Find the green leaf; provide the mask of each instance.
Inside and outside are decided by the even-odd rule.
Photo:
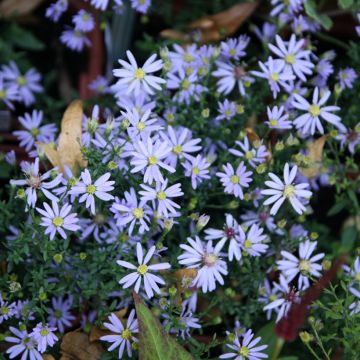
[[[45,47],[44,43],[43,43],[35,37],[32,33],[27,30],[22,28],[16,24],[14,23],[10,26],[9,33],[11,38],[10,41],[15,45],[23,49],[36,51],[43,50]]]
[[[354,4],[354,1],[352,0],[338,0],[338,3],[341,8],[346,9],[350,7]]]
[[[347,203],[346,201],[338,201],[331,207],[327,213],[327,216],[332,216],[337,214],[343,210],[346,207]]]
[[[178,344],[176,340],[171,337],[166,333],[156,317],[152,313],[142,302],[139,296],[135,293],[133,293],[136,311],[139,324],[139,360],[194,360],[191,354]]]
[[[332,26],[332,21],[330,17],[326,15],[322,14],[318,14],[316,7],[316,3],[312,0],[307,0],[304,5],[305,5],[305,11],[307,15],[321,24],[326,30],[330,30]]]
[[[298,357],[296,356],[284,356],[286,357],[282,357],[277,360],[298,360]]]
[[[271,322],[262,327],[257,333],[256,336],[260,336],[262,338],[261,343],[269,345],[268,346],[268,347],[261,352],[263,352],[270,356],[275,352],[276,347],[278,340],[279,339],[274,331],[275,326],[275,322]]]
[[[357,230],[355,226],[352,226],[347,228],[342,232],[341,239],[342,248],[345,250],[351,250],[356,240],[357,234]]]

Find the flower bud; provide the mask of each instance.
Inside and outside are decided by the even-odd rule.
[[[59,264],[63,261],[63,255],[60,253],[58,253],[54,255],[53,258],[54,261]]]
[[[208,223],[210,219],[210,216],[208,215],[202,214],[199,218],[196,225],[196,229],[197,231],[201,231]]]
[[[304,343],[308,343],[313,340],[313,336],[309,333],[305,331],[299,333],[300,338]]]
[[[210,115],[210,109],[208,108],[204,108],[206,109],[203,109],[201,114],[203,118],[208,118]]]

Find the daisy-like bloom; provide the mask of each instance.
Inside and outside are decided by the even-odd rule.
[[[153,95],[155,90],[161,90],[160,84],[166,83],[165,79],[149,74],[159,71],[163,66],[162,60],[155,60],[157,56],[154,54],[146,61],[142,67],[139,67],[132,53],[128,50],[126,53],[130,63],[123,60],[119,60],[120,65],[124,68],[118,69],[114,69],[113,72],[114,76],[120,78],[115,85],[124,89],[125,94],[133,94],[137,95],[143,91],[148,94]]]
[[[310,55],[310,50],[302,50],[305,42],[304,38],[298,41],[296,39],[296,35],[293,33],[286,47],[286,45],[279,35],[276,35],[276,39],[277,47],[269,43],[269,47],[272,52],[285,62],[285,70],[292,70],[300,80],[306,82],[306,75],[311,75],[314,64],[308,60]]]
[[[51,327],[47,325],[49,324],[38,323],[35,328],[34,327],[30,335],[37,343],[37,349],[40,353],[44,353],[49,345],[51,348],[58,340],[57,336],[53,333],[57,330],[56,327]]]
[[[263,72],[256,71],[252,71],[252,74],[258,77],[268,80],[269,85],[273,94],[274,99],[276,99],[277,95],[280,91],[280,86],[286,87],[286,82],[290,81],[295,79],[295,77],[291,71],[285,69],[285,62],[279,59],[275,60],[271,57],[269,57],[266,63],[259,62],[259,65],[262,71]]]
[[[93,16],[88,12],[83,9],[82,9],[75,15],[74,15],[72,20],[75,26],[75,30],[77,30],[83,32],[89,32],[93,30],[95,26],[95,22]]]
[[[10,303],[10,304],[6,301],[4,301],[0,293],[0,324],[7,320],[13,316],[14,316],[16,312],[15,309],[16,304],[14,303]]]
[[[13,336],[6,336],[5,339],[6,342],[15,344],[8,348],[6,352],[9,356],[10,360],[22,354],[21,360],[25,360],[29,358],[32,360],[43,360],[43,358],[36,348],[37,344],[35,340],[28,334],[26,330],[20,330],[10,326],[9,329]]]
[[[121,112],[125,119],[131,124],[127,127],[127,131],[131,139],[132,137],[142,134],[148,134],[153,131],[157,131],[163,128],[163,127],[159,125],[157,117],[151,117],[151,109],[146,110],[143,114],[139,112],[135,107],[132,111],[125,112]]]
[[[243,249],[243,253],[244,257],[247,254],[251,256],[259,256],[267,251],[268,247],[268,245],[267,244],[263,244],[263,241],[268,237],[265,235],[263,235],[263,228],[262,228],[255,224],[253,224],[250,229],[241,243],[242,251]]]
[[[325,88],[329,77],[334,71],[333,65],[330,63],[329,59],[325,58],[322,58],[317,64],[315,68],[315,70],[317,74],[312,81],[312,83],[316,86],[320,88]]]
[[[220,239],[220,241],[224,241],[228,240],[229,242],[228,253],[228,257],[231,262],[234,258],[239,261],[242,255],[241,250],[241,242],[245,240],[245,234],[242,228],[231,214],[226,214],[226,221],[224,225],[223,229],[216,229],[212,228],[204,230],[206,234],[205,239],[210,240]]]
[[[226,345],[231,351],[220,356],[220,359],[226,359],[233,358],[236,360],[244,360],[248,359],[253,360],[258,360],[268,358],[267,354],[260,352],[268,347],[268,345],[264,345],[256,346],[261,340],[261,336],[254,339],[254,334],[250,328],[243,335],[243,337],[240,341],[239,335],[236,333],[235,338],[231,344]]]
[[[222,275],[226,275],[228,274],[226,262],[222,258],[220,252],[226,241],[226,239],[220,240],[214,248],[211,240],[206,243],[202,242],[197,235],[194,240],[188,236],[187,240],[190,245],[184,244],[180,244],[180,247],[185,251],[178,258],[180,264],[185,265],[189,268],[197,268],[198,272],[197,275],[193,281],[192,286],[201,287],[204,293],[213,291],[216,287],[216,282],[218,282],[222,285],[224,285],[224,281]]]
[[[312,192],[304,189],[309,188],[309,184],[307,183],[294,184],[294,180],[296,176],[298,167],[295,164],[291,171],[287,162],[284,168],[284,182],[276,175],[272,173],[269,173],[269,177],[271,178],[271,181],[266,181],[265,184],[270,188],[261,191],[261,194],[270,196],[264,203],[264,205],[268,205],[273,204],[270,211],[270,215],[275,215],[278,211],[280,207],[286,199],[290,202],[294,210],[300,215],[306,210],[305,206],[301,203],[300,198],[304,198],[308,199],[312,196]]]
[[[50,240],[54,239],[56,233],[59,233],[62,238],[66,240],[67,236],[64,229],[72,231],[76,231],[80,229],[80,225],[77,225],[78,221],[77,214],[75,213],[70,213],[71,209],[71,205],[65,203],[60,210],[57,202],[53,201],[51,208],[47,203],[43,203],[44,209],[36,208],[39,213],[44,216],[40,219],[43,221],[39,225],[46,227],[45,234],[50,234]]]
[[[40,126],[42,122],[43,118],[43,112],[41,111],[33,110],[31,114],[27,113],[19,117],[19,121],[26,130],[22,130],[14,131],[13,134],[18,138],[20,142],[20,146],[24,147],[26,151],[30,151],[34,146],[36,141],[47,143],[54,141],[55,136],[57,129],[55,124],[49,124]]]
[[[167,188],[168,181],[167,179],[162,183],[156,183],[155,189],[143,184],[140,185],[143,191],[138,191],[141,196],[141,200],[146,202],[149,201],[156,201],[157,203],[156,209],[159,214],[167,218],[171,214],[176,214],[178,209],[181,207],[179,205],[170,199],[178,196],[179,197],[185,194],[181,190],[181,184],[179,183],[173,185]]]
[[[139,233],[142,234],[146,231],[149,231],[150,216],[151,212],[145,201],[141,200],[140,203],[137,199],[136,193],[133,187],[129,192],[124,192],[125,199],[125,203],[114,202],[110,209],[115,215],[116,222],[119,227],[129,224],[128,234],[131,235],[134,229],[135,225],[139,225]]]
[[[220,44],[221,50],[221,55],[225,57],[226,58],[231,59],[238,60],[246,54],[245,50],[249,42],[250,38],[245,35],[241,35],[238,39],[234,38],[227,39],[226,41],[222,41]]]
[[[176,172],[174,168],[166,164],[163,160],[171,152],[171,148],[167,142],[162,141],[158,140],[154,141],[149,135],[145,141],[139,140],[134,143],[134,151],[130,152],[132,156],[131,165],[135,167],[131,170],[131,173],[136,173],[140,171],[144,171],[144,182],[150,184],[154,181],[159,182],[164,182],[164,179],[160,171],[160,167],[172,173]]]
[[[151,0],[130,0],[131,2],[131,7],[135,10],[143,14],[146,14],[151,4]]]
[[[351,269],[348,265],[344,265],[343,267],[347,275],[347,276],[351,277],[354,281],[353,280],[352,284],[359,284],[360,286],[360,256],[359,256],[355,259],[353,267]]]
[[[80,178],[83,180],[74,185],[69,192],[70,195],[81,195],[79,199],[79,203],[85,202],[86,208],[90,208],[91,213],[95,216],[95,197],[96,197],[104,201],[108,201],[114,199],[114,197],[107,193],[114,189],[114,181],[109,181],[111,174],[109,173],[104,174],[93,183],[89,172],[86,168],[81,174]]]
[[[51,178],[52,174],[52,169],[42,175],[39,174],[39,158],[36,158],[34,163],[23,163],[22,169],[27,179],[25,180],[10,180],[10,185],[23,186],[27,186],[25,194],[27,198],[27,205],[32,208],[34,208],[37,200],[37,191],[41,191],[49,200],[54,201],[58,201],[58,198],[49,191],[49,190],[53,189],[61,183],[62,175],[58,174],[55,178],[50,181],[45,181]]]
[[[231,148],[229,152],[243,159],[249,163],[255,169],[257,166],[265,161],[268,154],[266,147],[261,142],[254,144],[257,147],[251,145],[247,136],[245,136],[243,142],[239,141],[235,141],[235,144],[242,148],[239,150]]]
[[[11,61],[8,65],[3,65],[2,71],[4,78],[12,84],[18,86],[18,91],[19,101],[23,102],[27,107],[31,105],[35,102],[35,98],[34,94],[43,92],[43,88],[40,84],[41,79],[41,75],[34,68],[30,69],[24,74],[21,73],[17,66],[15,62]]]
[[[60,41],[70,49],[77,52],[81,52],[86,46],[91,46],[91,43],[85,32],[77,30],[78,29],[67,28],[69,29],[64,30],[61,35],[60,37]]]
[[[360,291],[359,291],[354,288],[349,288],[350,292],[356,297],[356,300],[349,306],[349,310],[351,310],[350,314],[352,315],[360,313]]]
[[[171,167],[176,168],[178,160],[186,158],[188,159],[191,158],[190,154],[201,150],[201,146],[197,144],[201,142],[201,138],[192,139],[191,133],[189,129],[185,128],[181,128],[175,129],[171,126],[168,125],[167,132],[161,132],[160,135],[164,142],[166,142],[171,146],[172,150],[167,156],[165,160]]]
[[[224,173],[218,171],[216,174],[220,179],[224,187],[224,192],[230,194],[235,194],[233,195],[243,200],[244,196],[242,188],[245,187],[245,188],[249,187],[249,183],[253,181],[251,178],[252,171],[247,171],[246,167],[242,161],[235,171],[230,163],[223,165]]]
[[[253,30],[255,34],[259,39],[260,41],[264,43],[268,43],[273,40],[277,30],[276,29],[276,25],[272,24],[268,22],[264,22],[261,29],[257,26],[254,26],[254,30]]]
[[[14,108],[12,102],[15,101],[19,100],[18,87],[16,84],[7,82],[4,78],[3,74],[0,70],[0,101],[4,103],[7,107],[13,110]]]
[[[172,266],[168,263],[160,263],[149,265],[149,263],[154,254],[156,247],[152,246],[144,257],[144,252],[139,241],[136,246],[136,250],[138,265],[136,266],[126,261],[120,260],[117,261],[117,264],[128,269],[136,271],[129,274],[122,278],[119,282],[123,287],[125,289],[135,284],[134,289],[136,293],[138,293],[143,280],[144,282],[144,288],[147,295],[150,299],[154,296],[154,292],[160,295],[160,290],[157,284],[165,285],[164,280],[160,277],[150,272],[169,269]]]
[[[227,63],[220,61],[216,61],[217,69],[211,74],[215,77],[219,78],[217,85],[217,91],[225,95],[229,94],[234,88],[237,84],[240,94],[243,96],[247,95],[245,88],[255,81],[245,70],[243,66]]]
[[[293,14],[301,11],[302,9],[304,0],[271,0],[271,5],[275,6],[274,7],[270,13],[270,16],[273,17],[280,14],[280,13],[284,13],[289,12],[287,13]]]
[[[236,110],[237,108],[236,103],[227,99],[225,99],[223,103],[219,102],[218,105],[219,105],[218,110],[219,114],[216,118],[216,120],[222,120],[226,119],[227,120],[231,120],[236,114]]]
[[[284,115],[284,107],[282,106],[279,108],[278,106],[274,106],[272,110],[270,107],[267,107],[267,111],[268,121],[264,122],[268,125],[269,128],[274,129],[281,129],[279,130],[287,129],[291,129],[292,127],[291,121],[288,120],[288,115],[286,112]]]
[[[347,68],[339,71],[337,78],[340,83],[341,90],[342,89],[344,89],[349,88],[349,89],[353,88],[353,84],[357,78],[358,76],[354,69],[352,68]]]
[[[70,327],[72,321],[76,319],[71,313],[71,308],[73,300],[72,296],[69,296],[66,300],[62,297],[55,298],[54,296],[52,299],[52,308],[48,308],[48,314],[49,312],[48,320],[49,326],[53,327],[57,327],[60,332],[64,333],[66,327]]]
[[[324,134],[324,129],[321,123],[320,118],[330,123],[336,127],[341,131],[347,130],[341,122],[341,118],[338,116],[331,113],[334,111],[338,111],[341,109],[336,106],[323,106],[329,98],[332,93],[328,90],[324,92],[323,96],[319,99],[319,88],[316,87],[313,94],[312,102],[311,104],[303,97],[297,94],[294,94],[295,101],[293,102],[293,106],[298,109],[306,112],[305,114],[301,115],[294,120],[294,123],[297,129],[302,131],[300,132],[305,135],[309,134],[314,135],[317,129],[321,134]]]
[[[98,75],[95,80],[94,80],[89,84],[88,88],[98,94],[104,94],[111,93],[111,90],[109,86],[109,82],[104,76]]]
[[[138,339],[133,335],[139,333],[138,321],[135,317],[135,309],[130,312],[125,328],[119,318],[113,313],[108,317],[109,323],[105,322],[103,325],[114,334],[103,336],[99,339],[113,344],[108,348],[108,351],[112,351],[117,348],[119,348],[118,357],[120,359],[122,358],[126,346],[127,354],[130,357],[132,357],[132,342],[138,342]]]
[[[290,282],[299,274],[298,283],[298,288],[302,290],[309,287],[309,276],[317,278],[321,276],[322,265],[316,263],[320,260],[326,255],[323,253],[318,254],[311,257],[317,245],[317,241],[311,242],[309,239],[299,244],[299,258],[286,251],[281,251],[281,256],[285,259],[277,261],[278,268],[286,277],[287,281]]]
[[[272,287],[267,279],[265,279],[264,284],[264,285],[259,288],[259,296],[258,301],[261,303],[269,304],[278,299],[279,293],[278,295],[278,290],[275,286],[273,287]],[[266,309],[266,316],[267,320],[271,320],[272,312],[275,310],[272,308],[268,309]]]
[[[100,11],[105,11],[108,5],[109,1],[110,0],[92,0],[90,1],[91,5],[92,5],[97,9],[102,10]]]
[[[193,190],[194,189],[196,189],[199,183],[200,183],[205,179],[210,179],[209,171],[209,167],[210,165],[205,158],[200,155],[195,156],[197,157],[189,157],[187,161],[186,162],[182,164],[185,170],[185,176],[191,177],[191,182]]]
[[[300,301],[299,292],[294,289],[289,287],[289,283],[284,276],[280,273],[279,279],[279,283],[273,283],[273,295],[268,297],[269,303],[264,307],[263,311],[270,311],[275,310],[277,314],[276,322],[280,321],[284,317],[287,315],[293,303],[296,303]]]
[[[16,163],[16,154],[14,150],[11,150],[5,154],[4,160],[10,165],[14,166]]]
[[[355,155],[355,150],[356,146],[360,143],[360,123],[358,123],[355,127],[354,129],[349,129],[345,132],[340,133],[337,137],[336,135],[336,140],[340,141],[341,146],[342,148],[347,144],[349,152]]]
[[[52,4],[46,9],[45,16],[54,22],[58,22],[63,13],[68,9],[68,0],[57,0],[56,2]]]

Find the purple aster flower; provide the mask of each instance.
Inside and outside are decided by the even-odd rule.
[[[194,240],[188,236],[187,240],[190,245],[184,244],[180,244],[180,247],[185,251],[178,258],[180,264],[185,265],[189,268],[197,268],[198,272],[197,275],[193,281],[192,286],[201,287],[204,293],[212,291],[216,289],[216,282],[219,282],[223,286],[224,282],[222,275],[226,275],[228,274],[226,261],[222,260],[220,252],[226,241],[226,239],[219,241],[214,248],[211,240],[206,243],[202,242],[197,235]]]
[[[243,96],[247,95],[245,88],[255,81],[253,78],[249,76],[244,67],[239,65],[234,65],[230,63],[226,63],[221,61],[216,61],[217,69],[211,73],[215,77],[219,78],[217,85],[217,91],[225,95],[229,94],[234,88],[237,84],[240,94]]]
[[[45,181],[50,179],[52,175],[52,169],[42,175],[39,174],[39,158],[36,158],[34,163],[30,163],[26,162],[22,164],[22,170],[25,175],[27,179],[25,180],[10,180],[10,185],[23,186],[27,186],[27,189],[25,190],[25,194],[27,198],[27,205],[32,208],[34,208],[37,200],[37,191],[41,191],[49,200],[54,201],[58,201],[58,198],[49,191],[49,190],[53,189],[61,183],[62,175],[60,174],[56,175],[56,177],[50,181]]]
[[[254,340],[254,334],[250,328],[244,333],[242,340],[240,340],[239,336],[236,334],[235,338],[231,344],[227,344],[227,346],[231,351],[220,356],[220,359],[224,359],[235,358],[235,360],[244,360],[248,359],[255,360],[260,360],[264,358],[268,358],[267,354],[260,352],[268,347],[268,345],[255,346],[261,341],[261,337],[256,337]]]
[[[187,66],[196,66],[197,60],[198,62],[197,46],[196,44],[192,44],[188,45],[185,47],[183,47],[177,44],[173,44],[173,49],[176,51],[169,51],[168,55],[172,63],[174,68],[178,70],[183,68]]]
[[[243,142],[239,141],[235,141],[236,145],[240,146],[240,150],[234,149],[233,148],[229,149],[229,152],[245,160],[249,163],[251,167],[256,168],[260,164],[266,161],[266,157],[269,155],[265,146],[261,142],[256,144],[255,148],[251,146],[247,136],[245,136]]]
[[[46,10],[45,16],[50,19],[54,22],[58,22],[63,13],[68,9],[68,1],[66,0],[57,0],[57,1],[49,6]]]
[[[90,0],[91,5],[92,5],[97,9],[102,10],[100,11],[105,11],[108,5],[109,1],[110,0]]]
[[[261,303],[269,304],[273,302],[278,299],[279,295],[279,291],[277,287],[274,286],[272,287],[267,279],[265,279],[264,284],[259,290],[260,297],[259,295],[258,301]],[[275,309],[271,307],[265,310],[267,320],[271,320],[272,313]],[[280,274],[280,278],[284,276]]]
[[[238,60],[246,54],[245,50],[250,40],[249,36],[243,35],[238,38],[231,38],[227,40],[220,43],[221,55],[228,59],[231,59]]]
[[[72,296],[69,296],[66,300],[62,297],[55,298],[54,296],[52,299],[52,308],[49,308],[48,311],[49,314],[48,319],[49,326],[53,327],[57,327],[60,332],[64,333],[66,327],[71,327],[71,322],[76,319],[71,313],[71,308],[73,300]]]
[[[16,154],[14,150],[10,150],[10,151],[6,153],[4,159],[8,164],[13,166],[14,165],[16,164]]]
[[[182,163],[183,168],[184,166],[185,172],[185,176],[191,177],[192,188],[195,190],[197,187],[199,183],[200,183],[205,179],[210,179],[209,171],[209,167],[210,165],[205,158],[200,155],[195,156],[197,157],[189,157],[186,162]]]
[[[51,208],[47,203],[43,203],[44,209],[36,208],[39,213],[44,216],[40,219],[43,221],[39,225],[46,227],[45,234],[50,234],[50,240],[54,239],[56,233],[59,233],[62,238],[65,239],[67,238],[66,234],[64,230],[76,231],[80,229],[80,226],[77,225],[78,221],[77,214],[75,213],[70,213],[71,209],[71,205],[65,203],[60,210],[57,202],[53,201]]]
[[[159,125],[159,120],[151,114],[151,110],[149,109],[144,112],[139,113],[138,109],[133,109],[132,111],[124,112],[120,112],[129,123],[129,126],[127,127],[127,131],[131,139],[139,135],[149,134],[153,131],[157,131],[164,128]]]
[[[260,256],[261,254],[266,252],[268,248],[268,245],[264,244],[263,243],[267,236],[263,234],[263,228],[259,227],[257,224],[253,224],[248,232],[247,232],[245,237],[241,243],[242,251],[243,249],[243,253],[244,257],[247,254],[251,256]]]
[[[37,349],[40,353],[44,353],[49,345],[51,348],[58,340],[57,336],[54,334],[54,330],[55,332],[57,328],[48,326],[48,324],[38,323],[35,328],[34,327],[30,335],[37,343]]]
[[[14,303],[9,303],[8,301],[4,301],[0,293],[0,324],[1,324],[6,320],[7,320],[16,314],[16,310],[15,308],[16,304]]]
[[[223,165],[224,173],[218,172],[216,174],[220,179],[225,189],[224,190],[225,193],[232,194],[236,197],[243,199],[244,197],[242,188],[245,187],[245,188],[249,187],[249,183],[252,182],[251,175],[254,173],[251,171],[247,171],[246,167],[242,161],[235,171],[230,163]]]
[[[258,213],[254,211],[247,211],[245,214],[241,215],[241,220],[245,222],[244,223],[246,226],[250,226],[254,224],[265,226],[270,232],[274,232],[275,230],[278,234],[279,233],[279,229],[277,229],[277,228],[274,221],[274,217],[271,216],[269,212],[265,211],[262,211]],[[255,206],[259,208],[259,205]]]
[[[355,154],[355,148],[360,142],[360,123],[358,123],[355,127],[354,129],[347,129],[346,132],[343,132],[336,136],[336,140],[340,141],[341,146],[342,148],[347,144],[349,150],[351,154]]]
[[[360,26],[356,26],[355,28],[358,35],[359,37],[360,35]],[[357,16],[358,21],[360,22],[360,13],[358,13]]]
[[[353,84],[355,80],[356,80],[358,76],[354,69],[352,68],[348,68],[344,69],[341,69],[338,74],[337,77],[337,78],[340,83],[341,90],[342,89],[344,89],[349,88],[349,89],[353,88]]]
[[[131,235],[136,225],[139,225],[139,233],[142,234],[146,231],[149,231],[150,216],[152,212],[144,200],[138,201],[134,188],[131,188],[129,192],[124,192],[125,199],[125,203],[116,202],[112,205],[110,209],[115,215],[116,224],[120,227],[122,227],[125,225],[129,225],[128,234]]]
[[[36,348],[37,344],[35,340],[28,334],[26,330],[20,330],[10,326],[9,329],[13,336],[6,336],[5,339],[6,342],[14,344],[13,346],[9,347],[6,351],[7,354],[9,354],[9,358],[12,359],[22,354],[21,360],[25,360],[29,357],[32,360],[43,360],[43,358]]]
[[[355,301],[349,306],[349,310],[351,310],[350,314],[352,315],[360,313],[360,291],[357,290],[353,288],[350,288],[350,292],[356,297]]]
[[[149,265],[148,264],[153,256],[156,248],[154,245],[148,251],[145,257],[141,244],[138,241],[136,248],[136,252],[137,256],[138,266],[136,266],[128,262],[122,260],[118,260],[117,264],[128,269],[136,271],[129,274],[122,278],[119,282],[123,287],[125,289],[135,284],[134,290],[138,294],[142,281],[144,281],[144,285],[145,291],[148,297],[151,298],[154,296],[154,292],[160,295],[160,290],[157,284],[165,285],[164,280],[160,277],[151,273],[151,272],[156,271],[169,269],[172,266],[168,263],[160,263]]]
[[[219,107],[218,108],[219,115],[216,118],[216,120],[222,120],[226,119],[227,120],[231,120],[236,114],[236,110],[237,108],[236,103],[227,99],[225,99],[223,103],[219,102],[218,103]]]
[[[332,92],[326,90],[319,100],[319,89],[316,87],[313,94],[312,102],[311,104],[303,97],[297,94],[294,94],[295,100],[293,103],[293,106],[298,109],[306,112],[305,114],[301,115],[294,120],[294,123],[297,129],[302,131],[300,132],[305,135],[309,134],[314,135],[316,129],[322,134],[324,134],[324,129],[321,123],[320,118],[330,123],[342,131],[346,131],[346,129],[341,122],[341,118],[338,116],[331,113],[334,111],[338,111],[341,109],[336,106],[323,106],[329,98]]]
[[[0,70],[0,101],[4,103],[6,106],[12,110],[14,109],[12,102],[15,101],[19,100],[19,93],[17,84],[10,82],[12,83],[10,83],[4,79],[4,75]]]
[[[308,190],[304,190],[310,185],[308,183],[294,184],[294,182],[297,172],[297,168],[296,164],[290,171],[289,163],[286,163],[284,169],[284,182],[280,180],[278,176],[272,173],[269,173],[269,177],[270,177],[272,181],[266,181],[265,184],[270,188],[261,191],[262,195],[267,195],[271,196],[264,202],[264,205],[268,205],[273,204],[273,205],[270,211],[270,215],[275,215],[278,211],[280,207],[287,198],[294,209],[297,213],[301,215],[306,209],[304,205],[300,202],[300,198],[309,198],[312,196],[312,192]]]
[[[309,280],[310,277],[317,278],[321,276],[322,265],[316,263],[326,255],[323,253],[318,254],[311,257],[312,254],[317,246],[317,241],[312,242],[309,240],[300,243],[298,253],[299,251],[299,259],[292,254],[286,251],[280,251],[283,259],[276,262],[280,271],[286,278],[287,282],[291,282],[299,274],[298,283],[298,288],[301,290],[307,289],[310,285]]]
[[[26,130],[22,130],[14,131],[13,134],[18,138],[20,142],[20,146],[24,147],[26,151],[30,151],[34,146],[36,141],[47,143],[54,141],[55,136],[57,129],[55,124],[49,124],[40,126],[42,122],[43,118],[43,112],[41,111],[33,110],[31,114],[27,113],[19,117],[19,121]]]
[[[87,36],[85,32],[80,31],[76,29],[68,28],[68,29],[63,31],[60,37],[60,41],[69,48],[74,51],[81,52],[84,48],[86,46],[91,46],[91,43]]]
[[[266,63],[259,62],[259,65],[262,71],[263,72],[256,71],[252,71],[252,74],[261,78],[267,79],[270,87],[273,94],[275,100],[279,91],[280,93],[280,86],[286,87],[286,81],[294,80],[295,78],[292,72],[286,69],[286,63],[282,60],[274,60],[271,56]]]
[[[283,275],[284,274],[280,274],[279,279],[279,283],[273,283],[273,289],[270,296],[267,298],[268,304],[264,308],[264,310],[271,314],[272,311],[274,310],[277,314],[276,322],[278,322],[284,317],[286,317],[293,303],[297,303],[300,301],[299,292],[289,286],[289,283]]]
[[[270,107],[267,107],[267,111],[268,121],[264,122],[272,129],[291,129],[292,127],[291,121],[288,120],[288,115],[286,112],[284,115],[284,108],[282,105],[279,109],[278,106],[274,106],[272,110]]]
[[[345,271],[346,275],[350,278],[351,278],[350,286],[359,285],[360,285],[360,256],[358,256],[355,260],[353,265],[351,269],[348,265],[344,265],[343,268]]]
[[[167,217],[171,214],[176,214],[178,209],[181,207],[170,198],[179,197],[185,194],[181,190],[181,184],[177,183],[167,188],[168,181],[167,179],[162,183],[157,182],[154,189],[146,185],[142,184],[139,186],[145,191],[139,191],[139,194],[142,195],[141,200],[146,202],[149,201],[156,201],[157,205],[156,209],[160,215]]]
[[[80,181],[75,185],[70,190],[69,194],[80,195],[79,202],[81,203],[86,201],[86,208],[90,208],[91,213],[94,215],[95,213],[95,197],[96,197],[104,201],[108,201],[114,199],[114,197],[107,193],[114,189],[114,181],[109,181],[111,174],[109,173],[104,174],[93,183],[89,171],[86,169],[82,172],[80,177],[82,181]]]
[[[95,26],[95,22],[93,16],[88,12],[83,9],[82,9],[75,15],[74,15],[72,20],[75,26],[75,30],[85,33],[93,30]]]
[[[94,80],[89,84],[88,88],[98,94],[106,94],[111,93],[111,89],[110,89],[108,80],[103,76],[99,75],[98,75],[95,80]]]
[[[293,14],[301,11],[303,7],[304,0],[271,0],[271,5],[275,6],[274,7],[270,13],[270,16],[273,17],[281,13],[288,13]]]
[[[272,52],[285,62],[285,66],[284,71],[293,71],[300,80],[306,81],[306,75],[311,75],[314,64],[309,60],[310,52],[309,50],[302,50],[305,43],[304,39],[297,41],[295,34],[292,34],[290,40],[287,44],[283,41],[279,35],[276,35],[276,39],[277,47],[269,43],[269,47]]]
[[[124,350],[126,346],[127,356],[132,357],[132,342],[138,342],[138,339],[133,335],[138,333],[139,331],[138,321],[135,317],[135,309],[130,312],[125,328],[119,318],[113,313],[108,317],[109,323],[102,324],[113,333],[110,335],[103,336],[99,339],[113,344],[108,348],[108,351],[112,351],[117,348],[119,348],[118,357],[120,360],[123,356]]]
[[[149,135],[145,141],[139,140],[133,144],[134,146],[134,151],[130,152],[132,156],[131,165],[134,166],[130,173],[136,173],[140,171],[144,171],[144,182],[150,184],[154,181],[159,182],[164,182],[164,179],[160,171],[160,167],[172,173],[176,172],[174,168],[164,163],[163,159],[167,157],[171,150],[171,148],[167,142],[163,142],[159,140],[154,141]]]
[[[186,128],[179,128],[175,129],[171,126],[167,126],[167,132],[161,132],[160,135],[164,142],[166,142],[172,147],[172,151],[168,154],[165,160],[171,167],[176,168],[178,160],[193,158],[190,154],[201,150],[201,146],[197,144],[201,142],[201,138],[192,139],[192,135],[190,130]]]
[[[261,29],[259,27],[255,26],[253,30],[255,34],[259,39],[261,41],[264,43],[268,43],[273,40],[274,37],[276,33],[276,25],[272,24],[268,22],[264,22]]]
[[[139,67],[133,55],[129,50],[126,53],[130,63],[123,60],[119,60],[120,65],[122,65],[122,68],[113,70],[114,76],[120,78],[115,85],[119,88],[119,92],[138,95],[142,92],[152,95],[154,94],[154,90],[161,90],[160,84],[167,83],[164,79],[150,74],[162,70],[163,64],[162,60],[155,60],[158,55],[154,54],[148,59],[146,61],[142,67]]]
[[[143,14],[146,14],[151,4],[151,0],[130,0],[131,2],[131,7],[135,10]]]

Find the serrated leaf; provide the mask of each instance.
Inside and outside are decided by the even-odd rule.
[[[138,294],[134,293],[133,296],[134,298],[136,311],[139,324],[139,360],[194,360],[191,354],[178,344],[176,340],[171,337],[167,334],[157,318],[152,313],[142,302]]]
[[[338,3],[341,8],[346,9],[351,7],[354,3],[354,1],[352,0],[338,0]]]

